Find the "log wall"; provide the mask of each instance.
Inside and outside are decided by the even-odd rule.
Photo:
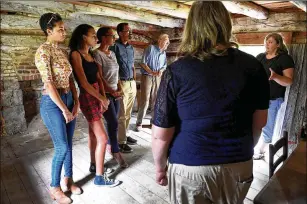
[[[135,3],[129,3],[129,1],[115,2],[88,2],[42,1],[11,1],[5,0],[1,2],[1,55],[0,59],[1,65],[1,121],[5,122],[5,129],[8,134],[15,134],[27,130],[27,126],[38,113],[39,101],[40,101],[42,85],[39,74],[34,64],[34,54],[39,45],[45,41],[45,37],[43,33],[40,29],[38,21],[41,14],[48,12],[57,12],[63,17],[68,33],[67,39],[65,45],[67,46],[70,34],[77,25],[84,23],[91,24],[96,30],[101,26],[110,26],[115,29],[117,24],[121,22],[128,22],[133,30],[131,43],[135,48],[135,67],[140,68],[139,64],[144,50],[148,45],[156,41],[157,37],[162,33],[166,33],[170,35],[171,43],[167,52],[169,64],[174,60],[183,30],[184,18],[187,14],[189,7],[173,2],[147,2],[141,5],[136,10]],[[259,45],[263,43],[262,38],[269,32],[284,32],[288,44],[301,44],[306,43],[306,13],[300,12],[293,13],[268,13],[267,19],[258,19],[240,16],[233,19],[233,30],[238,42],[245,45]],[[164,15],[167,9],[170,9],[169,15]],[[150,13],[147,9],[149,5],[152,7]],[[3,127],[3,122],[1,122],[1,127]]]
[[[116,30],[117,24],[121,22],[128,22],[134,30],[132,37],[131,42],[135,49],[135,68],[140,69],[139,63],[143,54],[144,48],[155,41],[161,32],[163,32],[163,27],[159,26],[110,17],[84,14],[77,14],[73,15],[68,12],[73,10],[68,3],[64,9],[50,1],[47,9],[48,2],[38,2],[38,5],[26,6],[17,2],[1,2],[1,54],[0,58],[1,62],[1,115],[5,124],[5,129],[1,133],[5,131],[8,135],[12,135],[27,131],[27,126],[39,112],[39,104],[41,96],[42,84],[39,73],[34,64],[34,55],[37,49],[46,39],[39,26],[39,17],[41,13],[47,12],[56,12],[61,13],[68,32],[68,35],[64,44],[67,47],[72,32],[75,27],[80,24],[85,23],[92,25],[96,30],[101,26],[111,26]]]

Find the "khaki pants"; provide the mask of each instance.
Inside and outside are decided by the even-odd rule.
[[[158,89],[161,81],[161,77],[157,76],[143,75],[141,77],[141,97],[136,124],[137,125],[141,125],[142,123],[142,121],[146,114],[149,104],[151,104],[151,115],[153,116],[154,111],[154,107]],[[151,102],[150,100],[151,98]]]
[[[187,166],[179,164],[170,164],[168,172],[169,180],[169,189],[170,199],[172,204],[224,204],[242,204],[248,191],[253,179],[253,161],[249,159],[249,161],[237,163],[219,165],[197,166]]]
[[[120,106],[118,124],[118,144],[122,144],[126,143],[127,138],[126,134],[128,129],[131,117],[131,114],[136,95],[136,82],[134,81],[120,81],[124,95],[123,96],[121,100],[120,98]]]

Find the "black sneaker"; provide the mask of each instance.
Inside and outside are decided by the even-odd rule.
[[[90,166],[89,171],[92,173],[96,173],[96,168],[95,163],[91,163]]]
[[[89,170],[91,174],[92,173],[96,173],[96,167],[95,163],[91,163],[90,166]],[[108,174],[112,173],[113,171],[113,169],[111,168],[105,167],[104,170],[105,173]]]
[[[132,138],[133,137],[127,137],[127,144],[134,145],[138,144],[137,143],[137,140]]]
[[[131,147],[130,147],[126,144],[119,144],[119,148],[122,153],[131,153],[133,151]]]

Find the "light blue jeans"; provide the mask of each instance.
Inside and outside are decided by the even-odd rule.
[[[278,99],[270,100],[269,105],[267,122],[265,127],[263,127],[262,131],[262,135],[265,143],[271,143],[272,141],[276,119],[278,112],[284,100],[283,98],[276,98]]]
[[[52,166],[51,176],[52,180],[50,186],[53,187],[60,187],[61,171],[64,163],[65,177],[72,177],[72,139],[74,132],[76,121],[75,119],[67,124],[61,110],[59,108],[52,100],[49,95],[43,95],[41,99],[40,106],[40,113],[43,121],[48,130],[54,145],[55,152],[53,157]],[[61,99],[71,112],[74,105],[72,94],[70,91],[69,93],[61,95]]]

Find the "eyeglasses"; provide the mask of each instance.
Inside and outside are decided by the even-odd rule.
[[[113,36],[111,37],[116,38],[116,35],[103,35],[106,36]]]
[[[130,30],[126,30],[128,31],[120,31],[123,32],[129,32],[127,33],[132,34],[132,31]]]

